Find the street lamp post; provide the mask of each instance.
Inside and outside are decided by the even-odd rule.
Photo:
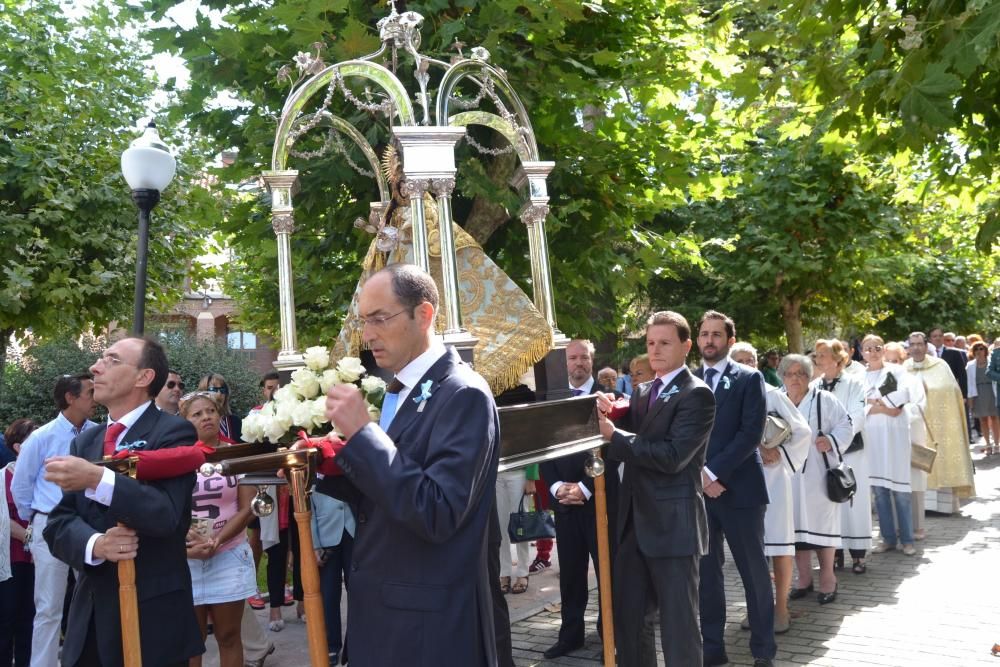
[[[132,198],[139,211],[139,219],[133,325],[133,334],[139,336],[144,334],[144,321],[150,212],[159,201],[161,191],[167,187],[175,174],[176,161],[170,149],[161,141],[154,123],[150,121],[142,136],[131,142],[130,147],[123,152],[121,159],[122,173],[131,189]]]

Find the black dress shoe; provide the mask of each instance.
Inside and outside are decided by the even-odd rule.
[[[803,588],[795,588],[793,587],[790,591],[788,596],[789,600],[796,600],[805,597],[808,593],[813,592],[814,588],[813,583],[810,583],[807,587]]]
[[[728,664],[728,656],[724,653],[720,654],[714,655],[707,655],[703,657],[703,663],[704,667],[714,667]]]
[[[753,667],[774,667],[774,663],[772,659],[764,658],[755,658],[754,660]]]
[[[836,586],[834,592],[825,593],[821,592],[817,594],[817,599],[820,605],[825,605],[831,603],[835,601],[837,597],[837,588]]]
[[[560,642],[558,642],[543,653],[543,657],[547,659],[553,659],[567,654],[583,647],[584,643],[582,642],[575,644]]]

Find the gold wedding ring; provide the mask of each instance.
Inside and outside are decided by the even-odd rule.
[[[120,544],[119,547],[119,552],[121,553],[125,553],[125,546],[124,544]]]

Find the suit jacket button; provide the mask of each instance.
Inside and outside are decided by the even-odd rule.
[[[363,512],[359,512],[357,519],[359,524],[360,523],[362,524],[366,523],[367,518],[365,513]]]
[[[351,571],[355,573],[358,569],[357,563],[352,563],[351,567]]]

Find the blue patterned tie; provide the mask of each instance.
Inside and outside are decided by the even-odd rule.
[[[715,377],[718,373],[718,370],[714,368],[709,368],[705,370],[704,379],[707,385],[714,391],[715,387]]]
[[[387,431],[397,410],[399,395],[404,386],[398,379],[394,378],[387,387],[383,403],[379,421],[379,425],[383,431]]]

